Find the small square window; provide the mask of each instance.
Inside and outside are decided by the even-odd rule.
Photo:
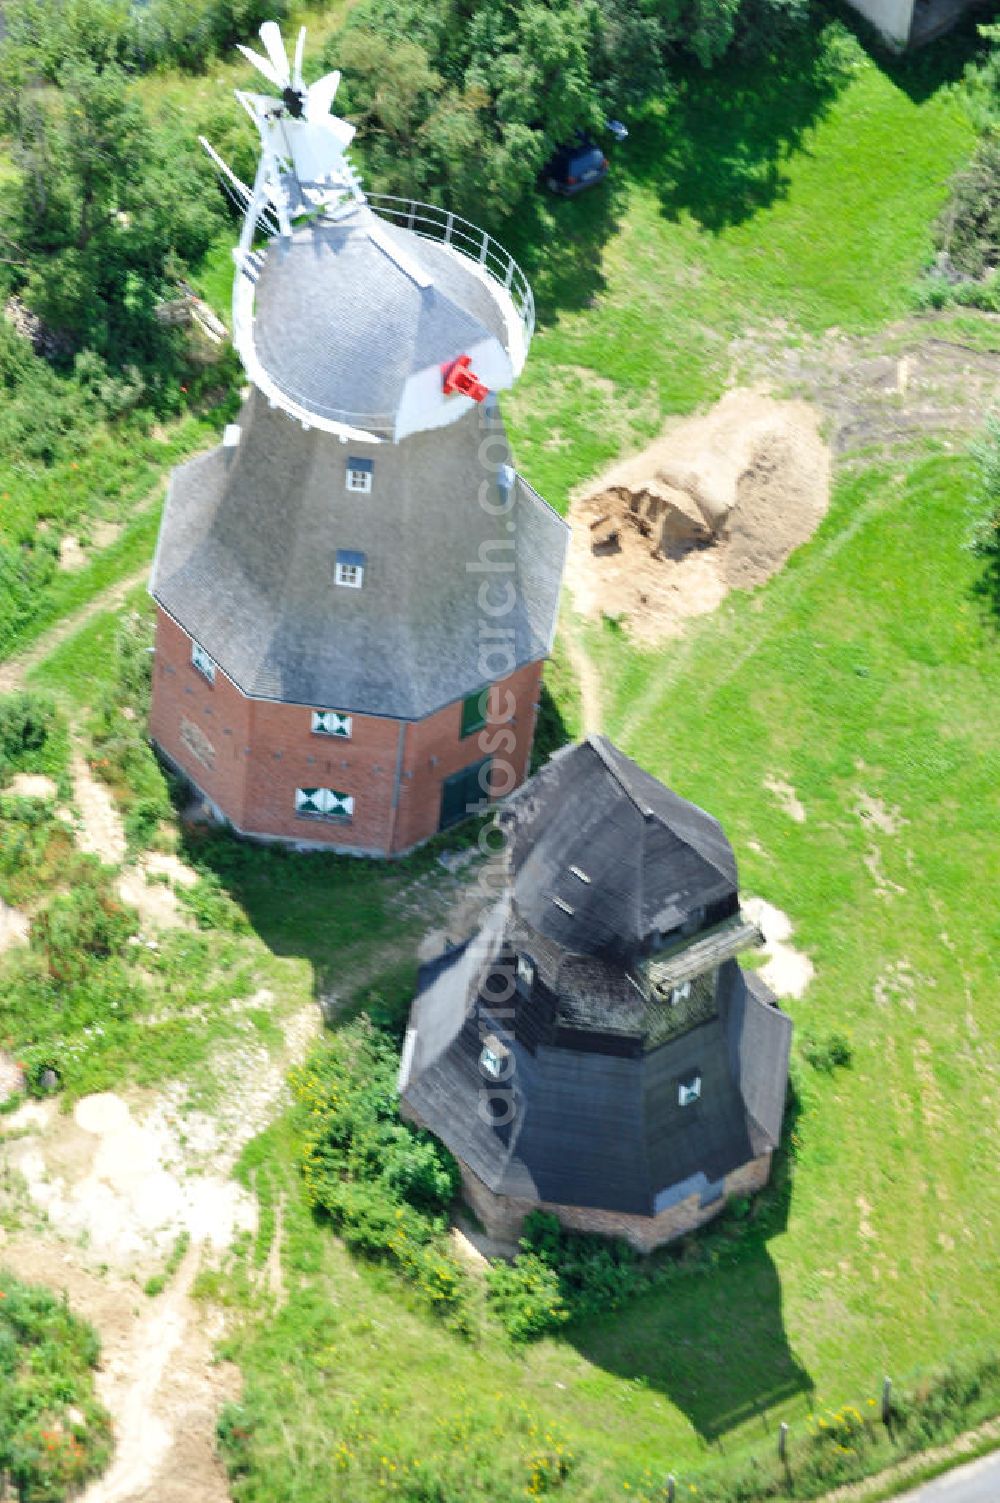
[[[461,734],[463,738],[472,734],[486,725],[487,703],[489,695],[489,686],[465,697],[462,703],[461,718]]]
[[[296,788],[295,793],[295,813],[303,817],[340,820],[350,820],[354,813],[354,797],[346,793],[326,788]]]
[[[669,1001],[671,1006],[676,1006],[688,1000],[691,994],[692,986],[692,982],[688,980],[673,987],[670,992]]]
[[[702,1083],[700,1075],[696,1073],[678,1081],[678,1104],[682,1107],[688,1106],[698,1101],[700,1097]]]
[[[193,665],[210,683],[214,683],[215,673],[215,665],[214,661],[197,642],[192,642],[191,655],[191,661]]]
[[[356,457],[348,457],[346,471],[346,489],[350,492],[365,494],[370,493],[372,488],[373,464],[372,460]]]
[[[526,990],[530,990],[533,984],[535,975],[535,964],[532,958],[526,954],[519,954],[517,958],[517,977]]]
[[[364,553],[352,550],[338,550],[335,559],[335,581],[337,585],[353,588],[361,588],[363,584],[366,557]]]
[[[311,714],[311,731],[315,734],[338,737],[342,739],[350,739],[352,734],[352,719],[350,715],[334,711],[318,711],[314,710]]]

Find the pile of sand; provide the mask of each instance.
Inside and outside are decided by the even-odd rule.
[[[731,587],[749,588],[766,581],[814,531],[829,505],[830,454],[819,434],[819,414],[804,402],[779,401],[749,390],[733,390],[705,415],[676,423],[641,454],[616,465],[576,499],[571,510],[572,537],[567,578],[577,609],[587,616],[610,615],[622,618],[637,639],[651,642],[677,633],[685,618],[713,610]]]

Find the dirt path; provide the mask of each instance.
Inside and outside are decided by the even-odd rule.
[[[600,677],[585,647],[578,624],[564,619],[564,639],[574,673],[578,682],[581,698],[581,736],[600,734],[602,727],[602,707]]]
[[[214,1427],[220,1406],[239,1394],[239,1372],[233,1365],[216,1361],[213,1346],[222,1332],[221,1321],[206,1320],[205,1312],[190,1300],[190,1288],[199,1263],[200,1251],[192,1249],[165,1292],[151,1301],[121,1271],[85,1268],[79,1249],[60,1246],[48,1235],[18,1237],[0,1244],[0,1260],[23,1278],[66,1292],[75,1311],[95,1324],[103,1346],[97,1389],[115,1420],[116,1451],[109,1470],[82,1494],[83,1503],[229,1503],[226,1479],[214,1447]]]
[[[122,819],[107,786],[96,778],[86,762],[78,745],[74,745],[71,757],[70,767],[75,803],[80,815],[80,823],[76,833],[76,842],[81,850],[98,856],[102,862],[114,866],[122,863],[126,853],[126,841]]]
[[[822,408],[827,418],[833,452],[843,457],[891,449],[928,434],[960,439],[979,430],[987,412],[996,406],[1000,380],[1000,355],[965,343],[948,326],[949,315],[928,313],[906,319],[870,335],[847,335],[833,328],[820,338],[789,344],[787,328],[751,330],[731,345],[733,375],[750,372],[778,391],[789,390]],[[984,324],[1000,322],[993,314],[969,314]]]
[[[220,1406],[239,1394],[239,1370],[216,1359],[215,1345],[224,1332],[224,1314],[191,1298],[198,1268],[222,1255],[241,1231],[254,1232],[257,1201],[230,1176],[242,1145],[266,1126],[283,1107],[288,1067],[305,1055],[320,1026],[320,1009],[312,1002],[284,1020],[285,1046],[277,1056],[250,1046],[228,1051],[217,1062],[228,1091],[214,1116],[186,1109],[182,1085],[123,1098],[110,1092],[83,1098],[68,1116],[52,1100],[27,1103],[0,1125],[0,1211],[0,1262],[23,1276],[65,1291],[74,1307],[95,1325],[103,1347],[98,1389],[114,1420],[115,1452],[110,1469],[82,1495],[85,1503],[225,1503],[229,1496],[214,1440]],[[285,1297],[282,1273],[283,1207],[278,1205],[275,1233],[264,1275],[267,1291],[279,1307]],[[163,1292],[154,1298],[140,1291],[150,1275],[160,1272],[181,1233],[190,1239],[188,1251]]]
[[[60,645],[74,635],[100,613],[121,606],[131,591],[146,581],[150,567],[148,563],[126,577],[96,594],[80,609],[64,617],[44,632],[27,648],[0,665],[0,694],[10,693],[23,687],[26,676]]]

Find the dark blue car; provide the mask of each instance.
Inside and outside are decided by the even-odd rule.
[[[562,148],[552,157],[543,170],[543,177],[547,187],[553,192],[566,196],[571,196],[602,181],[608,172],[609,162],[599,146],[590,137],[583,137],[572,144]]]

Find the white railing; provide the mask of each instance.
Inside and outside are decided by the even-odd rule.
[[[533,333],[535,320],[534,299],[529,282],[518,264],[506,249],[489,234],[461,216],[435,206],[396,196],[395,195],[365,194],[367,202],[375,214],[391,223],[405,227],[424,238],[442,243],[476,264],[509,295],[522,327],[525,353]]]

